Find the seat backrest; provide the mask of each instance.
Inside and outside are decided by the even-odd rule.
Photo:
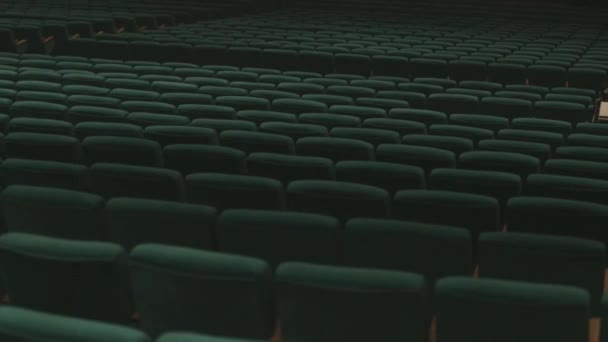
[[[306,340],[324,342],[341,340],[356,341],[367,341],[377,338],[384,340],[423,340],[426,335],[427,300],[425,280],[421,275],[402,272],[323,266],[300,263],[283,263],[276,272],[276,281],[278,313],[283,337],[287,340]]]
[[[94,240],[103,240],[102,223],[102,213],[104,201],[100,196],[88,193],[54,188],[19,185],[14,185],[6,188],[0,195],[0,202],[4,218],[8,231],[28,233],[73,239]]]
[[[591,305],[595,313],[599,312],[600,303],[603,292],[604,272],[606,253],[606,248],[603,243],[579,238],[520,233],[483,233],[480,237],[478,244],[479,248],[479,276],[483,277],[542,283],[575,286],[588,290],[591,296]]]
[[[281,262],[290,261],[297,261],[321,264],[338,264],[341,259],[339,253],[339,238],[341,226],[339,221],[332,217],[306,213],[237,209],[223,211],[218,220],[215,233],[217,237],[219,250],[223,252],[250,256],[262,259],[268,262],[272,268],[276,268]]]
[[[565,286],[533,284],[500,280],[452,277],[440,280],[437,286],[437,308],[438,313],[437,330],[438,342],[451,341],[468,341],[472,342],[493,341],[515,341],[530,342],[538,340],[564,341],[584,341],[588,339],[589,305],[589,294],[583,289]]]
[[[5,285],[13,304],[33,309],[71,316],[123,323],[127,323],[134,311],[128,275],[126,254],[120,246],[111,243],[90,241],[76,241],[23,233],[8,233],[0,237],[0,266],[3,272]]]
[[[137,307],[141,317],[141,328],[153,337],[167,331],[182,331],[203,332],[215,335],[264,339],[269,338],[273,324],[271,297],[271,274],[268,264],[258,259],[187,248],[153,244],[143,244],[136,247],[130,254],[129,266]],[[159,304],[164,310],[158,310]]]
[[[132,342],[151,342],[150,338],[144,333],[132,328],[90,320],[46,313],[16,307],[4,306],[0,310],[0,338],[5,341],[24,342],[36,342],[46,340],[51,336],[62,341],[71,342],[96,342],[109,341]]]

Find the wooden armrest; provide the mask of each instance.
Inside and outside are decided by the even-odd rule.
[[[46,44],[54,40],[56,38],[53,36],[48,36],[50,37],[46,37],[43,39],[43,43]]]
[[[75,34],[70,37],[72,39],[76,39],[80,38],[80,34]]]
[[[117,33],[123,33],[125,31],[125,27],[120,27],[119,29],[118,27]]]
[[[15,43],[17,47],[18,46],[19,46],[27,44],[27,40],[20,40]]]

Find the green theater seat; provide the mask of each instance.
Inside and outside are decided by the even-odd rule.
[[[203,332],[223,336],[264,339],[269,338],[274,324],[272,315],[271,292],[272,275],[267,263],[255,258],[231,255],[189,248],[155,244],[143,244],[136,247],[131,253],[129,259],[129,269],[137,308],[141,318],[141,328],[153,337],[167,331],[182,331]],[[159,304],[165,310],[157,310]]]
[[[319,264],[338,264],[341,259],[338,251],[339,237],[341,229],[340,221],[332,217],[313,214],[257,210],[234,209],[225,211],[218,219],[215,233],[217,237],[219,250],[226,253],[244,255],[264,259],[273,269],[283,262],[292,261],[309,262]]]
[[[437,297],[437,330],[438,342],[466,340],[472,342],[488,341],[498,336],[504,341],[516,341],[529,342],[541,339],[549,339],[553,341],[582,341],[588,339],[589,295],[585,290],[566,286],[535,284],[499,280],[452,277],[440,280],[436,287]],[[509,322],[508,326],[504,326],[503,322]]]
[[[284,208],[284,201],[285,199],[283,186],[278,180],[262,177],[247,176],[215,173],[197,173],[186,176],[186,194],[188,202],[203,204],[215,207],[220,211],[225,209],[234,208],[260,209],[279,210]]]
[[[62,341],[71,342],[81,341],[92,342],[100,342],[110,340],[120,342],[151,342],[150,338],[143,333],[135,329],[118,325],[109,324],[97,321],[59,315],[49,314],[44,312],[5,306],[0,309],[0,338],[6,341],[14,341],[31,342],[42,341],[50,336],[54,336]]]
[[[305,179],[320,179],[331,180],[335,178],[334,164],[330,159],[321,157],[307,156],[295,156],[273,153],[260,153],[251,153],[247,158],[247,170],[249,175],[272,178],[280,181],[285,184],[294,180]]]
[[[603,223],[608,215],[608,206],[591,202],[545,197],[534,197],[527,196],[512,198],[508,203],[506,212],[508,231],[556,235],[563,235],[596,240],[606,243],[608,236]]]
[[[85,138],[82,142],[83,155],[85,164],[90,165],[101,162],[126,164],[156,167],[162,167],[163,163],[162,149],[159,143],[144,139],[125,137],[92,136]]]
[[[320,180],[301,180],[291,182],[287,187],[287,208],[290,210],[316,213],[335,216],[342,221],[344,221],[352,217],[378,217],[383,218],[389,215],[389,206],[390,198],[389,194],[386,190],[373,186],[344,182],[340,182]]]
[[[108,240],[120,245],[128,251],[143,243],[163,243],[171,245],[205,249],[212,249],[214,245],[213,230],[217,214],[214,208],[206,206],[173,202],[169,201],[129,198],[113,198],[107,202],[104,211],[106,232]]]
[[[181,172],[184,175],[200,172],[214,172],[225,173],[244,174],[246,169],[245,164],[245,160],[246,154],[242,151],[227,147],[211,145],[179,144],[167,145],[163,150],[165,162],[165,167]]]
[[[491,278],[529,282],[572,286],[587,289],[591,297],[591,307],[593,312],[599,312],[603,290],[606,247],[600,242],[574,238],[509,232],[511,233],[485,233],[480,236],[479,243],[479,274],[481,278]]]
[[[182,175],[176,171],[162,168],[131,165],[106,163],[102,162],[93,164],[89,169],[87,176],[87,189],[91,192],[96,193],[106,198],[117,197],[133,197],[166,200],[180,201],[184,199],[184,188]]]
[[[472,274],[473,266],[471,234],[465,229],[459,227],[436,225],[413,222],[382,219],[374,219],[356,218],[348,221],[345,227],[344,250],[344,263],[349,266],[398,270],[417,273],[425,276],[429,287],[433,286],[436,280],[446,276],[460,275],[464,276]]]
[[[337,163],[335,167],[336,177],[337,181],[356,183],[370,185],[382,188],[391,193],[405,189],[420,189],[425,188],[425,177],[424,170],[419,167],[393,163],[369,161],[342,161]]]
[[[497,171],[511,173],[521,176],[523,180],[529,173],[536,173],[540,171],[540,162],[537,158],[519,153],[487,151],[474,151],[461,154],[458,160],[458,167],[465,169],[476,170]]]
[[[63,315],[126,324],[135,310],[130,289],[126,253],[120,246],[111,243],[92,241],[76,241],[22,233],[8,233],[0,237],[0,265],[3,269],[4,283],[14,305],[26,308]],[[66,297],[74,300],[66,301]]]
[[[296,151],[298,155],[322,157],[328,158],[336,162],[344,160],[374,160],[374,150],[373,145],[367,142],[354,139],[330,137],[307,137],[299,139],[296,143]]]
[[[608,180],[608,162],[601,162],[584,160],[568,159],[551,159],[546,162],[543,168],[544,173],[572,176]]]
[[[0,166],[0,175],[2,182],[5,186],[14,185],[23,185],[64,188],[63,189],[82,191],[84,188],[85,175],[88,168],[78,164],[39,160],[17,159],[6,159]]]
[[[366,341],[372,339],[423,340],[427,334],[427,325],[425,313],[428,303],[426,285],[423,276],[411,273],[314,265],[302,263],[291,262],[282,264],[277,271],[276,279],[278,316],[281,323],[282,336],[287,340],[306,340],[326,342],[344,339],[351,341]],[[376,310],[379,304],[382,308],[381,312]]]

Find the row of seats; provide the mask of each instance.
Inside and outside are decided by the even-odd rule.
[[[284,210],[330,215],[343,222],[356,217],[387,218],[390,210],[394,219],[460,226],[467,228],[475,240],[481,232],[498,231],[506,227],[511,231],[576,236],[607,242],[608,238],[601,224],[608,214],[606,204],[560,197],[545,193],[513,197],[508,200],[502,213],[497,199],[479,194],[444,190],[401,190],[391,198],[388,193],[378,188],[341,182],[315,181],[294,181],[287,188],[287,207],[283,203],[283,189],[268,179],[246,178],[214,174],[197,174],[190,177],[189,203],[211,206],[220,211],[233,209]],[[76,239],[104,240],[111,236],[113,241],[118,241],[127,248],[150,238],[155,242],[174,241],[189,245],[212,245],[214,210],[200,209],[190,204],[146,199],[142,196],[136,201],[137,194],[114,191],[117,196],[132,197],[131,201],[112,200],[106,205],[104,198],[95,194],[62,189],[21,185],[11,185],[1,195],[6,230]],[[566,179],[556,177],[537,177],[540,190],[544,187],[556,193],[569,184]],[[162,233],[166,226],[175,226],[179,222],[184,222],[184,235],[171,238],[173,231]],[[120,219],[110,219],[108,228],[104,224],[103,216],[116,216]],[[116,189],[121,183],[98,182]],[[548,185],[542,184],[544,178],[554,182]],[[273,191],[261,187],[275,184]],[[132,213],[121,218],[120,211]],[[311,223],[301,223],[313,226],[318,223],[311,219]],[[122,232],[127,226],[132,232]],[[160,218],[158,212],[166,213]],[[433,215],[442,211],[442,216]],[[300,218],[296,215],[293,223]],[[155,190],[160,191],[158,183]]]
[[[437,314],[437,335],[447,341],[467,339],[481,341],[498,333],[512,340],[531,341],[549,336],[556,341],[586,341],[592,304],[587,282],[594,284],[593,305],[600,312],[605,246],[582,240],[556,240],[506,233],[485,236],[490,248],[481,250],[487,253],[489,262],[480,264],[481,279],[463,276],[441,278],[433,288],[421,274],[392,270],[357,268],[294,262],[281,263],[275,271],[262,259],[159,244],[140,244],[128,254],[117,245],[102,242],[65,240],[20,233],[8,233],[0,237],[0,264],[11,302],[18,306],[64,315],[122,323],[137,309],[141,329],[154,338],[168,331],[190,331],[222,336],[265,339],[273,334],[276,316],[281,326],[281,335],[285,340],[332,341],[348,336],[347,340],[363,341],[379,337],[418,341],[427,340],[430,319]],[[397,232],[408,228],[387,222],[389,234],[380,240],[394,239]],[[353,257],[363,259],[361,252],[367,252],[373,243],[361,236],[360,249]],[[510,275],[538,282],[549,280],[551,285],[524,283],[506,280]],[[359,227],[371,224],[367,234],[373,234],[383,223],[361,221]],[[383,250],[377,250],[377,260],[386,260]],[[509,329],[500,328],[502,320],[509,320]],[[418,227],[429,236],[438,233]],[[526,265],[524,272],[521,265],[514,265],[514,259]],[[566,277],[560,269],[574,271]],[[539,258],[539,248],[546,253]],[[44,280],[45,288],[38,286]],[[483,277],[487,270],[490,278]]]

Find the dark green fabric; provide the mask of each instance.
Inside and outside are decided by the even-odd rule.
[[[419,109],[394,109],[389,112],[388,118],[401,119],[419,122],[423,123],[428,126],[435,124],[444,124],[448,122],[448,118],[446,114],[441,112],[429,110]]]
[[[195,173],[185,177],[187,198],[188,202],[204,204],[216,207],[219,210],[231,208],[268,209],[274,209],[278,210],[284,208],[284,190],[282,185],[278,180],[262,177],[236,175],[213,173]]]
[[[64,105],[67,98],[67,95],[59,93],[52,92],[34,91],[20,91],[16,94],[15,99],[17,101],[40,101]]]
[[[355,139],[342,138],[310,137],[300,138],[296,143],[296,149],[298,155],[323,157],[328,158],[336,162],[344,160],[374,160],[374,149],[373,145],[367,142]]]
[[[425,312],[428,300],[424,278],[420,275],[402,272],[322,266],[294,262],[282,264],[277,271],[276,279],[278,316],[281,323],[282,336],[287,340],[302,340],[324,342],[343,340],[354,341],[369,341],[377,339],[383,340],[422,341],[428,333]]]
[[[268,110],[270,106],[270,101],[262,98],[249,96],[220,96],[215,98],[215,103],[218,105],[230,107],[234,108],[236,111],[247,110]]]
[[[459,86],[463,88],[472,89],[484,90],[486,91],[495,92],[499,91],[503,89],[503,85],[500,83],[482,81],[468,80],[464,80],[459,83]]]
[[[65,102],[69,107],[78,106],[88,106],[108,108],[112,109],[116,109],[119,107],[121,100],[117,98],[104,95],[100,96],[96,95],[70,95]]]
[[[164,151],[165,167],[179,171],[184,175],[199,172],[211,172],[244,174],[246,169],[245,160],[246,154],[242,151],[228,147],[208,145],[176,144],[165,146]]]
[[[160,93],[158,92],[146,90],[140,90],[117,88],[115,88],[110,91],[109,95],[122,101],[156,101],[160,98]]]
[[[386,117],[386,109],[367,106],[358,106],[338,105],[334,105],[330,107],[329,112],[333,114],[337,114],[354,116],[362,120],[370,118],[381,118]]]
[[[474,241],[482,231],[496,231],[499,227],[499,203],[495,198],[475,194],[435,190],[403,190],[396,193],[393,199],[392,213],[394,218],[431,223],[452,225],[464,227],[471,231]]]
[[[87,187],[88,191],[98,194],[106,198],[117,197],[131,197],[155,199],[179,201],[184,198],[184,188],[182,175],[177,171],[161,168],[149,167],[132,165],[105,163],[95,163],[89,169],[87,177]]]
[[[495,132],[501,129],[509,127],[509,122],[507,118],[497,117],[487,115],[467,114],[453,114],[449,116],[450,124],[455,125],[470,127],[480,128],[488,130]]]
[[[456,163],[456,156],[453,152],[446,150],[430,147],[409,145],[387,144],[379,145],[376,151],[376,159],[379,161],[409,165],[418,166],[424,169],[426,173],[431,172],[433,168],[446,167],[444,168],[454,167]]]
[[[320,180],[301,180],[291,182],[287,187],[287,205],[288,209],[296,211],[310,212],[335,216],[342,221],[344,221],[352,217],[388,217],[390,210],[389,206],[390,198],[389,193],[384,189],[372,186],[345,182],[340,182]]]
[[[38,342],[42,341],[55,342],[63,341],[70,342],[96,342],[109,341],[132,342],[151,342],[150,338],[138,330],[117,325],[113,325],[96,321],[50,314],[21,308],[5,306],[0,309],[0,337],[3,341],[18,342]]]
[[[409,92],[423,93],[427,96],[438,93],[443,93],[444,91],[443,87],[438,85],[419,83],[400,83],[397,89]]]
[[[339,95],[319,94],[306,94],[301,97],[306,100],[311,100],[325,103],[327,106],[338,105],[354,105],[355,103],[351,97]]]
[[[11,133],[4,137],[4,141],[6,152],[6,158],[13,158],[47,160],[65,162],[79,162],[81,158],[81,147],[79,141],[73,137],[51,134],[21,132]]]
[[[484,151],[507,152],[528,155],[536,158],[543,162],[551,157],[551,149],[550,145],[546,144],[523,141],[519,141],[496,139],[489,139],[487,140],[483,140],[478,143],[477,149],[480,151]]]
[[[358,106],[363,106],[367,107],[385,109],[383,110],[389,111],[395,108],[409,108],[410,106],[408,102],[404,100],[398,99],[391,99],[372,97],[358,97],[356,101]]]
[[[241,150],[247,153],[260,152],[265,152],[289,154],[295,154],[295,148],[293,139],[287,136],[276,134],[257,132],[230,130],[220,132],[220,142],[222,146],[229,147]]]
[[[54,187],[75,190],[83,190],[87,168],[82,165],[49,161],[18,159],[6,159],[0,166],[0,175],[2,182],[5,186],[14,185],[24,185]]]
[[[514,174],[494,171],[482,171],[458,169],[435,169],[431,174],[429,180],[430,189],[479,194],[496,198],[503,206],[509,198],[520,194],[522,190],[522,181],[519,176]]]
[[[62,120],[66,120],[66,112],[68,108],[64,105],[49,102],[39,101],[19,101],[14,103],[10,106],[10,110],[9,114],[13,117],[29,117]]]
[[[158,243],[204,249],[212,249],[214,245],[213,230],[217,214],[214,208],[205,206],[165,201],[128,198],[115,198],[108,201],[105,208],[105,223],[107,231],[108,240],[112,241],[123,246],[127,251],[142,243]]]
[[[161,114],[173,114],[176,110],[176,106],[166,103],[162,102],[148,101],[123,101],[120,106],[120,108],[129,112],[143,112]]]
[[[92,136],[85,138],[82,142],[82,146],[85,164],[90,165],[100,162],[128,164],[134,165],[162,167],[163,163],[163,159],[161,146],[157,142],[144,139],[125,137]]]
[[[568,136],[567,143],[568,146],[578,146],[593,147],[608,148],[608,136],[604,136],[591,134],[575,133]]]
[[[266,110],[242,110],[237,113],[236,118],[240,120],[245,120],[253,122],[257,125],[260,125],[266,122],[273,122],[296,123],[297,119],[296,115],[292,114]]]
[[[422,123],[413,121],[396,119],[384,118],[368,118],[363,123],[363,128],[371,128],[383,130],[387,130],[394,131],[401,136],[409,134],[426,134],[426,126]]]
[[[272,276],[269,266],[261,260],[254,258],[230,255],[188,248],[153,244],[143,244],[135,248],[130,254],[129,267],[138,311],[141,317],[141,328],[153,337],[167,331],[184,331],[201,332],[217,335],[264,339],[270,338],[274,319],[271,301],[271,286]],[[164,310],[158,310],[159,304]]]
[[[4,220],[9,231],[24,232],[76,239],[87,239],[98,240],[103,236],[101,216],[104,203],[101,197],[91,194],[81,192],[45,187],[39,187],[20,185],[13,185],[6,188],[0,196]]]
[[[477,113],[479,101],[477,97],[470,95],[453,94],[445,93],[443,94],[431,94],[428,98],[428,106],[430,110],[435,110],[449,114],[454,113]]]
[[[331,130],[330,135],[331,137],[353,139],[367,142],[376,146],[380,144],[398,144],[400,141],[400,135],[396,132],[390,130],[369,128],[336,127]]]
[[[137,125],[141,127],[145,127],[153,125],[189,125],[190,121],[188,117],[179,115],[169,114],[165,114],[142,112],[131,112],[127,117],[127,122]]]
[[[580,123],[576,125],[575,129],[575,133],[587,134],[604,135],[608,135],[608,125],[606,125],[595,123]]]
[[[178,114],[179,112],[179,106],[186,104],[212,104],[212,97],[208,95],[202,94],[193,93],[185,92],[172,92],[170,93],[165,93],[161,94],[160,99],[161,101],[169,103],[178,106]]]
[[[162,146],[174,144],[203,144],[214,145],[218,144],[218,136],[215,130],[209,128],[189,126],[156,125],[155,125],[146,127],[143,132],[143,137],[157,142]]]
[[[425,188],[425,177],[424,170],[419,167],[393,163],[370,161],[341,161],[336,164],[336,180],[345,182],[349,182],[370,185],[382,188],[391,193],[404,189],[418,189]]]
[[[204,119],[234,119],[236,116],[236,110],[230,107],[206,104],[182,104],[177,107],[177,114],[181,115],[186,116],[193,120],[201,118]]]
[[[582,239],[510,232],[511,233],[485,233],[480,236],[478,244],[479,248],[479,273],[481,277],[574,286],[588,290],[591,296],[591,307],[594,312],[598,312],[603,290],[603,284],[606,255],[606,246],[599,242]]]
[[[475,151],[461,154],[458,160],[458,167],[466,169],[475,170],[498,171],[512,173],[516,174],[524,178],[531,173],[536,173],[540,171],[540,162],[537,158],[519,153],[486,151]]]
[[[273,268],[286,261],[297,261],[321,264],[337,264],[342,260],[338,249],[341,226],[338,220],[332,217],[302,213],[239,209],[225,210],[218,219],[216,230],[219,250],[227,253],[251,256],[265,260]]]
[[[440,280],[437,286],[438,317],[437,326],[438,342],[457,341],[481,342],[490,340],[498,342],[516,341],[531,342],[540,340],[563,341],[584,341],[588,339],[589,303],[589,294],[582,289],[564,286],[533,284],[500,280],[452,277]]]
[[[575,146],[564,146],[557,148],[552,158],[561,159],[566,159],[594,161],[599,162],[608,162],[608,148],[597,147]]]
[[[480,140],[487,139],[493,139],[494,135],[494,132],[490,130],[482,128],[470,127],[455,125],[450,125],[434,124],[429,129],[429,135],[446,136],[450,136],[463,138],[472,140],[476,145]]]
[[[72,136],[72,124],[61,120],[44,119],[23,117],[21,118],[14,118],[9,121],[7,129],[8,132],[18,132],[41,133]]]
[[[211,128],[216,130],[217,132],[221,132],[229,130],[252,131],[256,131],[257,129],[255,123],[247,121],[240,120],[226,119],[196,119],[191,122],[191,125],[201,127]]]
[[[608,215],[608,206],[590,202],[544,197],[526,197],[515,197],[508,201],[506,214],[509,231],[573,236],[597,240],[606,243],[608,238],[604,223]]]
[[[127,323],[134,310],[129,283],[126,254],[120,246],[111,243],[101,242],[68,240],[21,233],[8,233],[0,237],[0,263],[6,288],[14,305],[64,315],[121,323]]]
[[[219,337],[207,335],[188,333],[172,332],[174,333],[166,333],[160,336],[157,342],[261,342],[264,340],[253,340],[247,339],[245,340],[236,338],[226,337]]]
[[[306,113],[302,114],[298,117],[300,124],[312,124],[324,126],[330,129],[334,127],[361,127],[361,119],[355,116],[350,115],[336,114],[312,113]]]
[[[321,102],[309,100],[297,99],[277,99],[272,102],[272,110],[283,112],[290,113],[298,115],[304,113],[322,113],[327,112],[327,105]]]
[[[474,144],[472,140],[466,138],[450,136],[439,136],[427,135],[411,134],[403,137],[402,142],[406,145],[421,146],[442,149],[453,152],[457,155],[474,150]]]
[[[608,180],[591,179],[580,177],[565,176],[546,174],[533,174],[527,177],[524,194],[528,196],[537,196],[552,197],[585,201],[594,202],[604,204],[608,204]]]
[[[427,107],[427,99],[424,93],[409,91],[384,90],[377,92],[376,97],[383,99],[392,99],[404,101],[408,103],[409,107],[422,109]]]
[[[512,129],[522,130],[543,131],[561,134],[564,136],[568,136],[572,131],[572,124],[562,121],[546,119],[530,118],[517,118],[512,121]]]
[[[294,180],[305,179],[324,179],[329,180],[334,179],[335,172],[333,162],[329,159],[320,157],[298,156],[291,156],[282,154],[258,152],[250,154],[247,158],[247,170],[249,175],[265,177],[276,179],[286,184]]]
[[[291,137],[295,141],[300,138],[307,137],[327,137],[329,134],[327,128],[321,125],[276,121],[262,122],[259,127],[260,131],[268,133],[279,134]]]
[[[371,219],[359,218],[350,220],[346,223],[344,243],[344,261],[346,265],[357,267],[377,268],[399,270],[418,273],[426,276],[429,286],[433,286],[435,281],[445,276],[456,275],[470,275],[473,269],[472,260],[472,243],[469,231],[459,227],[435,225],[414,222],[380,219]]]
[[[608,162],[600,162],[583,160],[563,159],[551,159],[546,162],[543,168],[543,172],[553,174],[599,179],[608,180]]]
[[[550,145],[552,149],[554,149],[562,145],[565,140],[563,135],[559,133],[547,132],[535,130],[515,129],[502,129],[497,134],[497,138],[502,140],[523,141],[528,142],[541,143]]]
[[[341,86],[337,85],[335,86],[331,86],[327,87],[327,93],[333,95],[340,95],[349,97],[353,98],[366,97],[373,97],[375,93],[374,89],[367,87],[354,86],[350,85],[346,86]]]
[[[119,136],[139,138],[143,136],[143,130],[138,126],[124,123],[86,122],[82,122],[75,125],[73,129],[74,136],[79,139],[82,140],[90,136]]]
[[[128,112],[124,110],[90,106],[75,106],[68,109],[67,114],[69,121],[75,124],[82,122],[94,121],[97,122],[125,122],[128,114]]]
[[[592,119],[592,114],[588,111],[586,106],[578,103],[571,103],[555,101],[537,101],[534,105],[534,113],[536,117],[558,120],[569,122],[573,124],[589,121]]]
[[[531,115],[532,107],[532,101],[514,98],[498,97],[486,97],[481,100],[479,108],[479,112],[484,114],[504,117],[510,119],[521,117],[528,117]]]

